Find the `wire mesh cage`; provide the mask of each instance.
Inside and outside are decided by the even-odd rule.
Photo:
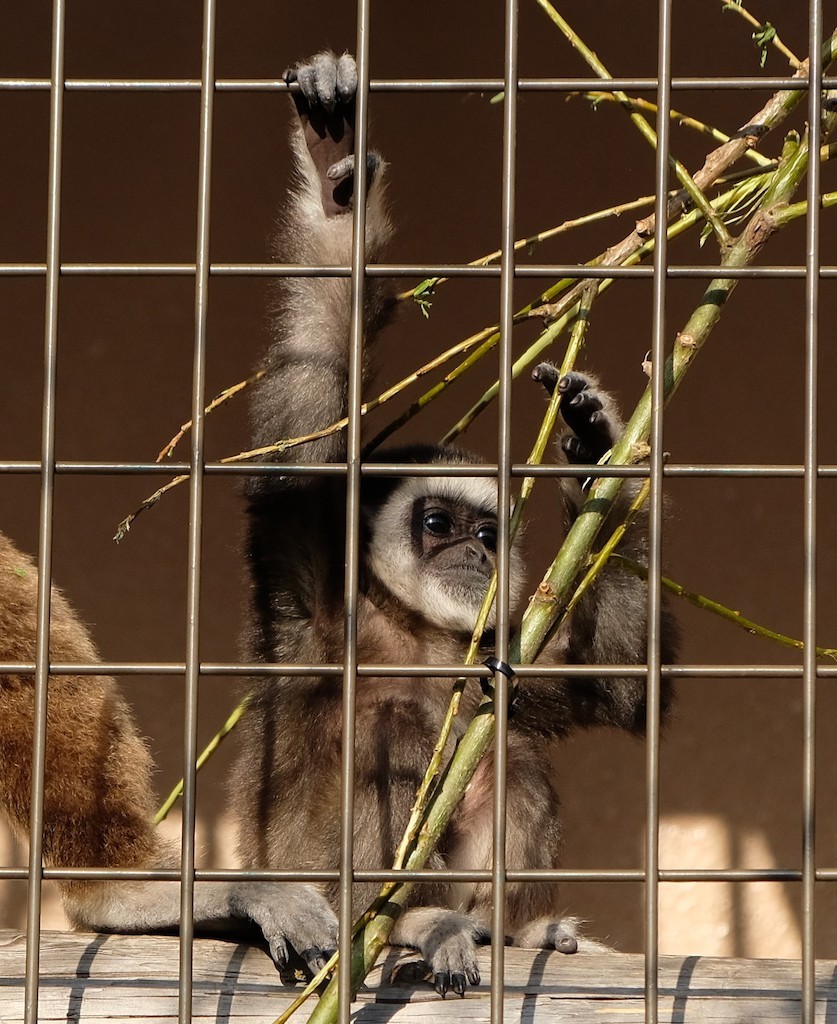
[[[270,339],[274,278],[307,271],[277,263],[269,244],[290,171],[285,67],[326,45],[357,52],[360,87],[358,140],[386,157],[397,233],[385,264],[369,265],[358,243],[351,264],[324,273],[351,278],[356,311],[368,280],[387,276],[402,293],[420,280],[443,277],[423,304],[408,298],[383,338],[375,394],[475,332],[498,324],[497,348],[405,425],[398,439],[437,441],[498,381],[497,394],[462,438],[497,482],[502,509],[528,473],[537,479],[526,541],[530,593],[558,550],[562,534],[553,465],[536,473],[524,466],[544,410],[528,379],[544,317],[517,315],[558,281],[607,283],[591,317],[582,360],[630,414],[651,380],[650,458],[633,475],[649,478],[649,644],[645,667],[650,711],[645,741],[605,730],[576,731],[553,754],[562,800],[564,898],[589,932],[619,949],[647,955],[646,1020],[656,1020],[658,955],[799,958],[803,1020],[814,1020],[814,957],[835,958],[835,767],[828,739],[833,669],[816,648],[835,644],[835,436],[829,389],[836,362],[824,328],[832,311],[830,193],[830,23],[820,4],[651,4],[605,11],[585,3],[432,4],[420,13],[377,4],[196,3],[148,12],[147,5],[54,2],[1,12],[0,98],[9,141],[0,169],[8,205],[0,246],[6,364],[0,451],[1,529],[66,591],[103,653],[73,672],[115,674],[151,741],[161,793],[185,777],[183,815],[162,827],[181,842],[185,908],[195,873],[235,868],[234,831],[226,794],[232,739],[195,778],[195,758],[243,693],[254,666],[241,656],[240,633],[248,585],[242,550],[242,486],[254,463],[220,461],[249,446],[243,398],[204,415],[208,399],[251,374]],[[27,1021],[37,1019],[39,929],[64,926],[54,881],[69,874],[40,866],[50,603],[42,587],[33,657],[0,665],[1,679],[24,675],[37,687],[32,832],[28,848],[0,832],[3,926],[27,929]],[[769,177],[800,139],[817,154],[782,207],[791,211],[760,252],[733,265],[727,256],[755,218],[764,193],[741,188],[745,168]],[[736,283],[716,328],[663,413],[672,373],[664,369],[710,282]],[[698,598],[672,601],[684,633],[679,665],[662,665],[659,632],[664,573]],[[360,537],[351,495],[374,473],[360,457],[361,394],[350,392],[347,536]],[[507,524],[500,527],[496,654],[505,663],[520,611],[508,603]],[[113,545],[115,524],[175,473],[189,476]],[[429,387],[428,378],[362,419],[365,436],[382,428]],[[504,885],[536,877],[506,870],[498,828],[490,877],[501,928]],[[748,140],[722,180],[699,169],[731,139]],[[588,266],[630,236],[635,220],[645,257]],[[492,1019],[502,1019],[503,944],[492,946]],[[341,672],[348,692],[365,671],[350,628]],[[657,713],[662,677],[676,681],[677,711],[664,729]],[[191,1007],[190,925],[183,924],[182,1020]],[[777,94],[794,98],[769,135],[758,116]],[[162,465],[154,461],[161,444],[190,416],[195,426]],[[348,540],[348,619],[358,587],[358,541]],[[709,613],[707,597],[747,618],[744,631]],[[682,187],[687,194],[675,217],[666,196]],[[544,354],[560,363],[568,331]],[[803,642],[783,647],[760,626]],[[705,203],[723,194],[713,225]],[[573,47],[552,13],[578,33]],[[502,768],[494,820],[503,819]],[[351,842],[340,875],[350,886]]]

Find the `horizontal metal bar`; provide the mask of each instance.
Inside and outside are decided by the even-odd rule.
[[[799,882],[802,878],[802,870],[786,868],[762,868],[748,869],[726,868],[660,869],[657,880],[664,883],[715,882],[749,883],[758,882]],[[505,879],[510,882],[622,882],[645,883],[645,872],[642,868],[602,869],[557,868],[553,869],[508,870]],[[339,880],[338,870],[205,869],[195,871],[196,881],[230,881],[253,882],[276,881],[324,882]],[[492,871],[483,869],[426,869],[417,871],[383,869],[353,871],[354,881],[381,883],[392,880],[423,882],[491,882]],[[44,868],[41,876],[46,880],[143,881],[180,881],[180,872],[175,869],[64,868]],[[29,877],[27,868],[0,868],[0,880],[25,880]],[[837,882],[837,868],[816,870],[816,881]]]
[[[656,77],[610,78],[520,78],[517,86],[520,91],[535,92],[613,91],[617,90],[658,91],[658,81]],[[504,91],[505,85],[503,78],[487,77],[483,78],[413,79],[380,79],[369,82],[370,91],[378,93],[428,92],[467,92]],[[200,92],[200,79],[73,78],[64,80],[64,88],[69,91],[92,92]],[[808,91],[808,82],[804,79],[772,76],[758,77],[736,76],[732,77],[683,77],[672,79],[672,90],[781,90]],[[284,81],[275,79],[215,79],[215,91],[242,92],[292,92]],[[39,77],[0,78],[0,90],[27,91],[49,90],[50,79]],[[837,78],[822,78],[822,88],[834,88],[837,84]]]
[[[656,269],[650,265],[626,267],[618,266],[591,266],[575,264],[515,264],[514,273],[517,278],[554,278],[586,279],[653,278]],[[351,268],[346,266],[238,262],[210,265],[210,275],[216,277],[322,277],[347,278],[351,276]],[[665,270],[667,278],[688,279],[805,279],[807,269],[801,265],[786,265],[730,267],[687,265],[669,265]],[[185,263],[142,263],[68,262],[61,265],[60,272],[63,276],[132,276],[147,277],[194,276],[196,265]],[[443,265],[402,264],[370,264],[365,267],[366,276],[378,278],[500,278],[500,265],[476,266],[465,264]],[[0,277],[46,276],[46,264],[35,262],[0,262]],[[825,279],[837,278],[837,265],[821,265],[818,276]]]
[[[744,664],[684,665],[665,665],[660,668],[663,675],[675,678],[696,678],[789,679],[802,677],[802,665]],[[207,662],[199,665],[199,673],[204,676],[259,676],[340,677],[343,672],[343,665],[327,664]],[[104,662],[50,663],[50,675],[176,676],[185,674],[184,662],[149,662]],[[430,665],[422,664],[360,664],[357,673],[359,677],[426,678],[490,677],[494,674],[486,666],[449,664]],[[557,677],[561,678],[618,677],[642,678],[648,673],[645,665],[544,664],[516,665],[511,666],[520,678]],[[0,664],[0,675],[33,675],[34,662],[6,662]],[[837,664],[818,665],[817,674],[819,678],[837,678]]]
[[[793,479],[804,477],[804,466],[792,464],[704,464],[669,464],[664,467],[664,475],[673,478],[722,478]],[[489,478],[497,476],[497,465],[488,463],[440,465],[421,465],[409,463],[363,463],[362,475],[370,477],[429,477]],[[189,474],[191,465],[183,462],[162,462],[67,461],[55,463],[55,472],[64,475],[158,475],[171,476]],[[312,463],[267,463],[254,461],[233,464],[210,462],[204,464],[203,471],[210,475],[343,476],[346,472],[346,464]],[[642,479],[649,476],[648,466],[567,465],[559,464],[532,465],[517,463],[510,468],[512,477],[580,478],[621,477]],[[0,460],[0,473],[28,475],[41,473],[41,463],[36,460]],[[837,477],[837,465],[820,465],[817,470],[820,478]]]

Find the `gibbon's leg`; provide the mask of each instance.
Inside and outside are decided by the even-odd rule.
[[[560,808],[557,794],[551,780],[549,759],[541,741],[509,732],[507,752],[506,859],[508,870],[549,869],[559,867],[561,846]],[[516,945],[552,948],[564,953],[573,953],[590,941],[577,936],[577,919],[562,915],[557,882],[516,882],[506,884],[506,930]],[[480,764],[452,823],[448,867],[463,869],[490,869],[492,859],[492,845],[494,757],[489,751]],[[490,927],[493,896],[490,883],[453,885],[453,897],[459,908],[481,923],[487,937]]]

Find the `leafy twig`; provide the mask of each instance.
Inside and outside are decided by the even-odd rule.
[[[765,135],[783,122],[802,100],[803,90],[782,90],[775,93],[761,109],[730,140],[714,150],[707,156],[702,167],[693,177],[698,188],[704,191],[711,185],[746,152],[758,145]],[[637,223],[635,230],[591,262],[602,266],[620,266],[655,233],[655,214]],[[549,319],[561,313],[555,307],[574,300],[574,293],[580,292],[583,282],[579,281],[558,304],[547,303],[533,310],[533,314]],[[688,196],[681,190],[668,204],[667,215],[670,221],[683,212]],[[834,58],[837,47],[837,36],[833,35],[826,42],[823,49],[824,63],[829,64]],[[807,62],[803,62],[793,77],[803,80],[807,79]]]
[[[743,6],[743,0],[721,0],[723,11],[731,11],[738,14],[754,27],[753,40],[760,53],[760,68],[765,66],[768,46],[772,45],[787,58],[791,66],[797,69],[801,68],[803,63],[784,43],[780,38],[774,26],[767,22],[762,23]]]

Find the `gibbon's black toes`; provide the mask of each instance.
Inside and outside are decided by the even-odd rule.
[[[572,435],[565,435],[561,440],[561,447],[570,463],[581,464],[591,464],[596,462],[592,449],[582,442],[579,437]]]
[[[434,989],[444,998],[450,987],[450,973],[445,971],[446,972],[437,972],[434,976]]]
[[[561,377],[558,383],[559,390],[563,395],[568,396],[573,395],[585,389],[590,383],[589,379],[584,375],[574,371],[571,372]]]
[[[459,973],[454,973],[451,977],[451,987],[454,992],[461,997],[464,997],[466,988],[466,975]]]
[[[566,954],[573,954],[577,952],[578,948],[578,943],[576,937],[567,933],[560,932],[556,935],[555,942],[555,947],[557,951]]]
[[[269,943],[269,952],[276,968],[281,974],[288,970],[289,957],[287,945],[283,938],[273,938]]]
[[[559,376],[558,369],[553,365],[547,362],[544,362],[537,365],[532,372],[532,379],[537,382],[541,383],[551,397],[558,382]]]
[[[479,970],[477,967],[472,967],[466,970],[466,976],[469,983],[473,986],[477,986],[480,984],[481,978]]]
[[[310,948],[302,951],[300,954],[312,976],[318,974],[326,965],[327,960],[323,951],[318,948]]]

